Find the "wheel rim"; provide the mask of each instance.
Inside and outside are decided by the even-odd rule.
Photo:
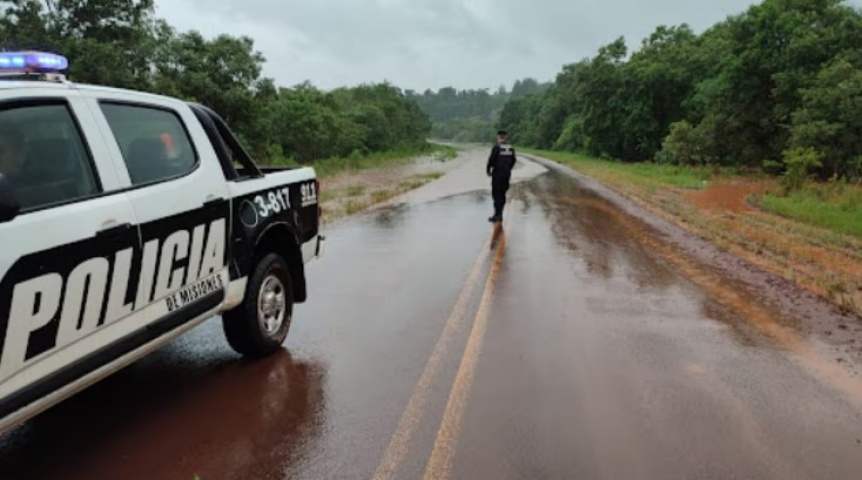
[[[258,318],[261,328],[266,334],[271,336],[277,333],[284,323],[287,314],[286,295],[285,289],[283,283],[277,277],[270,275],[264,281],[261,286],[258,298]]]

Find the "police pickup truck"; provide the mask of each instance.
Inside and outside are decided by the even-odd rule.
[[[63,56],[38,52],[0,53],[0,432],[11,428],[151,352],[218,313],[230,347],[246,356],[265,356],[280,348],[289,330],[294,304],[306,301],[305,263],[321,254],[319,185],[313,168],[263,168],[256,166],[221,117],[205,106],[139,92],[69,83],[60,73],[69,63]]]

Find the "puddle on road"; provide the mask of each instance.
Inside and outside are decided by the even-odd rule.
[[[262,478],[280,470],[287,463],[300,464],[314,446],[303,442],[316,438],[314,431],[320,423],[317,417],[326,407],[324,388],[326,374],[322,366],[295,360],[285,351],[257,362],[238,360],[210,368],[181,368],[171,354],[156,354],[121,372],[42,415],[0,441],[0,470],[5,478],[62,478],[66,479],[135,478],[146,472],[161,480],[190,480],[197,474],[204,478]],[[78,456],[82,452],[69,450],[71,445],[87,445],[86,450],[99,455]],[[44,462],[44,452],[51,452],[51,462]]]

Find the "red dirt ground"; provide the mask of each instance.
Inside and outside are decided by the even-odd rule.
[[[687,200],[701,209],[720,210],[738,214],[744,213],[753,209],[747,202],[749,195],[759,195],[776,186],[773,182],[760,182],[730,183],[720,182],[702,190],[697,191],[687,195]]]

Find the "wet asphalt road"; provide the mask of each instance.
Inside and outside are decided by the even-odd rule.
[[[697,266],[671,259],[672,252],[640,225],[566,175],[529,165],[518,172],[524,181],[513,186],[504,227],[495,230],[487,221],[491,201],[482,174],[484,152],[476,152],[458,171],[394,204],[328,227],[326,256],[308,265],[310,301],[298,307],[285,351],[261,362],[242,361],[226,346],[218,320],[211,320],[167,347],[0,438],[0,479],[193,479],[328,479],[332,478],[597,479],[853,479],[862,477],[862,401],[858,379],[835,369],[801,346],[807,340],[783,328],[787,343],[765,334],[763,307],[742,292],[713,291]]]

